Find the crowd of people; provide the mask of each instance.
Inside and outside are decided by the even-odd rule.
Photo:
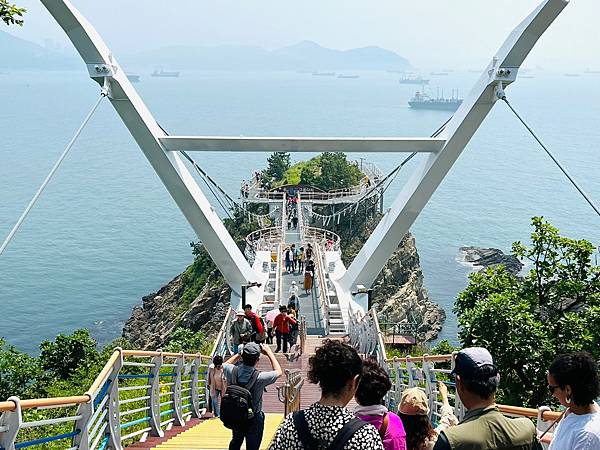
[[[457,353],[451,375],[457,394],[467,411],[461,421],[457,420],[449,403],[446,382],[437,382],[439,399],[429,400],[423,389],[417,387],[404,390],[396,412],[384,407],[384,399],[392,385],[389,375],[375,360],[361,358],[355,349],[342,341],[326,339],[309,360],[308,380],[320,387],[321,398],[308,408],[287,416],[278,428],[268,450],[342,449],[433,450],[541,449],[541,443],[550,444],[550,450],[600,450],[600,408],[595,401],[600,395],[600,384],[597,363],[590,354],[582,352],[561,355],[549,366],[547,374],[549,391],[565,409],[553,434],[537,432],[532,421],[526,418],[510,418],[501,413],[495,402],[495,394],[500,384],[500,374],[488,350],[480,347],[466,348]],[[281,369],[268,346],[249,343],[224,364],[222,358],[217,356],[209,371],[209,384],[214,413],[219,415],[218,398],[226,398],[230,383],[248,382],[256,371],[252,369],[261,353],[269,356],[274,371],[256,374],[260,382],[251,388],[255,419],[249,421],[246,430],[234,430],[230,449],[239,449],[244,437],[249,450],[258,450],[262,438],[264,419],[261,406],[263,388],[281,376]],[[234,365],[240,358],[244,361],[236,379],[232,377]],[[441,405],[433,425],[430,408],[436,404]],[[352,412],[346,407],[353,398],[358,405]],[[284,310],[278,323],[290,323]]]

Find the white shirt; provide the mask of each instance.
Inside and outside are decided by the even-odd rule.
[[[600,410],[594,413],[579,415],[572,413],[566,415],[559,423],[550,445],[549,450],[600,450]]]
[[[292,294],[296,296],[297,298],[299,290],[297,285],[292,285],[289,290],[289,296],[291,297]]]

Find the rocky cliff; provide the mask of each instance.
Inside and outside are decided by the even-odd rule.
[[[380,320],[392,323],[400,322],[406,323],[412,320],[417,323],[417,333],[418,341],[423,342],[435,339],[442,328],[446,315],[444,310],[429,299],[428,293],[423,284],[423,276],[414,236],[408,232],[374,283],[374,303],[379,313]]]

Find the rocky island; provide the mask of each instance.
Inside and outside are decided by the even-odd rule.
[[[501,250],[494,248],[486,248],[474,247],[461,247],[460,251],[464,256],[464,261],[471,264],[476,267],[481,267],[480,271],[484,270],[488,267],[494,267],[500,265],[504,265],[507,271],[514,275],[518,275],[523,267],[522,263],[516,256],[504,254]]]

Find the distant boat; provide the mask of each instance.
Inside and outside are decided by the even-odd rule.
[[[336,73],[334,72],[314,72],[313,71],[312,76],[332,77],[336,75]]]
[[[131,81],[132,83],[136,83],[140,81],[140,75],[136,74],[132,74],[128,73],[126,75],[130,82]]]
[[[180,73],[179,71],[165,71],[161,69],[162,70],[154,70],[151,74],[152,77],[170,77],[174,78],[179,77]]]
[[[580,74],[576,73],[565,73],[564,76],[567,77],[580,77]]]
[[[520,77],[518,78],[525,79],[529,79],[536,78],[532,75],[527,75],[523,74],[518,76]]]
[[[413,84],[425,85],[429,84],[429,79],[422,78],[421,76],[405,76],[399,79],[400,84]]]
[[[584,72],[584,73],[589,74],[600,74],[600,70],[591,70],[590,68],[586,68]]]
[[[468,72],[471,73],[480,73],[484,70],[480,69],[469,69]]]
[[[443,72],[444,71],[440,72],[430,72],[430,75],[435,76],[446,76],[450,73],[446,72]]]
[[[359,78],[359,75],[348,75],[340,74],[336,77],[338,78],[347,79],[355,79]]]
[[[456,111],[461,104],[463,100],[458,98],[445,98],[441,97],[435,98],[430,97],[428,94],[417,91],[412,99],[408,103],[411,108],[416,109],[428,109],[435,110]]]

